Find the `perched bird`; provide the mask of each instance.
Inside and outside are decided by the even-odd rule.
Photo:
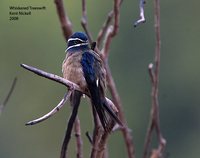
[[[108,122],[110,118],[119,124],[122,125],[121,121],[119,120],[117,116],[111,108],[109,107],[105,97],[106,83],[106,72],[102,61],[97,53],[91,49],[86,34],[85,34],[81,32],[75,32],[68,40],[68,45],[66,51],[66,57],[64,61],[63,62],[62,68],[63,76],[64,78],[73,82],[80,86],[81,90],[86,93],[90,95],[92,105],[96,111],[97,113],[104,130],[108,130],[107,129]],[[73,95],[71,99],[72,101],[75,100],[79,100],[75,103],[80,103],[80,98],[82,95],[80,92],[76,91]]]

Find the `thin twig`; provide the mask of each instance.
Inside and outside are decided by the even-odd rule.
[[[107,30],[106,34],[105,35],[105,39],[103,45],[104,43],[104,45],[101,52],[102,52],[103,60],[107,60],[108,58],[110,45],[112,40],[112,34],[114,27],[113,29],[113,25],[110,25]]]
[[[128,157],[130,158],[134,158],[135,156],[135,149],[132,141],[132,137],[129,129],[127,126],[126,120],[122,109],[122,105],[121,100],[116,88],[114,80],[113,80],[111,72],[109,66],[108,68],[108,63],[106,63],[105,66],[107,74],[108,87],[110,92],[111,92],[112,98],[114,104],[117,108],[119,111],[119,117],[122,122],[124,125],[123,129],[122,127],[121,129],[125,142],[128,154]]]
[[[86,4],[86,0],[82,0],[82,13],[81,24],[88,37],[89,42],[91,45],[93,41],[92,36],[88,29],[88,24],[87,15]]]
[[[105,40],[104,38],[104,43],[102,51],[102,56],[104,63],[106,71],[107,76],[108,86],[110,92],[114,103],[117,108],[119,111],[119,117],[122,122],[123,122],[124,126],[121,130],[122,131],[126,146],[129,158],[134,158],[135,156],[134,146],[132,141],[132,137],[128,128],[126,124],[127,124],[126,121],[122,108],[121,100],[115,85],[114,79],[113,78],[108,64],[108,60],[109,48],[113,37],[117,35],[119,28],[119,22],[120,12],[119,12],[122,1],[116,0],[114,2],[113,13],[114,11],[114,24],[109,26],[108,27],[106,31]]]
[[[153,63],[150,63],[148,67],[149,75],[150,75],[151,83],[154,84],[155,80],[155,74],[153,68]]]
[[[85,134],[91,144],[93,144],[93,141],[88,131],[85,133]]]
[[[109,158],[108,147],[106,144],[105,148],[104,153],[102,158]]]
[[[79,120],[78,115],[75,120],[74,126],[74,130],[76,139],[76,143],[77,149],[76,147],[77,153],[76,151],[77,155],[77,158],[83,158],[83,149],[82,151],[83,142],[81,138],[81,133],[80,118]]]
[[[144,10],[144,6],[146,2],[145,0],[140,0],[139,6],[140,12],[140,18],[135,22],[134,23],[134,27],[138,26],[140,24],[145,22],[146,20],[145,19]]]
[[[68,40],[69,36],[71,36],[73,32],[72,29],[72,25],[70,21],[68,16],[66,16],[65,9],[64,10],[63,0],[54,0],[54,1],[56,5],[57,10],[57,14],[58,14],[61,26],[63,33],[64,36],[66,41]]]
[[[122,1],[118,0],[114,0],[113,12],[114,14],[114,20],[113,25],[110,25],[107,30],[106,35],[104,42],[103,50],[102,50],[104,58],[106,58],[107,60],[108,56],[109,49],[113,36],[114,38],[117,34],[119,29],[119,25],[120,11],[120,7],[121,3],[120,2]]]
[[[51,80],[61,84],[67,87],[71,90],[76,90],[81,92],[89,97],[90,97],[90,94],[86,92],[83,92],[80,87],[76,84],[59,76],[51,73],[49,73],[37,68],[24,64],[21,64],[21,68],[22,67],[27,70],[32,72],[40,76]],[[106,98],[106,102],[107,101],[109,106],[113,109],[116,108],[112,101],[110,99]]]
[[[102,27],[98,34],[97,41],[97,47],[99,48],[103,38],[104,37],[111,22],[114,14],[113,10],[109,12],[107,18]]]
[[[98,146],[97,156],[95,157],[99,158],[103,158],[104,155],[106,151],[106,145],[108,137],[115,124],[116,123],[112,120],[110,120],[108,129],[110,130],[108,131],[104,131],[103,135],[102,135],[100,140]]]
[[[158,96],[158,92],[159,86],[158,88],[159,83],[159,79],[160,63],[161,40],[160,25],[160,0],[154,0],[154,14],[155,24],[156,42],[155,60],[156,69],[155,67],[155,93],[154,102],[157,110],[155,110],[156,116],[157,120],[155,126],[159,141],[159,145],[158,150],[160,150],[160,154],[161,156],[166,145],[166,141],[162,134],[160,127],[159,107]]]
[[[81,91],[80,87],[74,83],[59,76],[51,73],[48,73],[44,71],[31,66],[25,64],[21,64],[21,67],[25,68],[25,69],[30,71],[42,77],[44,77],[57,82],[68,87],[68,88],[73,89],[80,91]]]
[[[15,77],[13,81],[10,89],[6,97],[3,102],[0,106],[0,114],[1,114],[5,107],[7,103],[11,96],[11,94],[12,94],[15,87],[16,86],[17,78]]]
[[[154,61],[155,65],[155,69],[153,71],[153,66],[151,63],[149,66],[149,73],[152,83],[152,94],[151,92],[152,98],[152,107],[151,111],[149,127],[148,127],[146,139],[145,141],[144,152],[143,158],[147,158],[148,156],[149,148],[151,141],[152,133],[154,129],[155,129],[158,139],[158,148],[154,150],[152,151],[154,151],[151,156],[151,157],[155,156],[153,157],[158,156],[155,158],[159,158],[162,156],[166,143],[166,141],[162,135],[160,127],[159,108],[159,103],[158,98],[159,92],[158,94],[159,88],[159,79],[160,59],[161,42],[160,35],[160,1],[158,0],[154,0],[154,9],[155,29],[156,40],[155,45],[155,57]]]
[[[26,125],[34,125],[43,121],[49,118],[59,111],[63,106],[69,98],[71,95],[72,91],[70,89],[64,96],[63,98],[57,106],[48,113],[41,117],[37,119],[27,122]]]
[[[15,77],[13,81],[10,89],[8,94],[3,103],[4,107],[6,105],[15,87],[16,86],[17,78]]]
[[[114,13],[114,25],[113,23],[114,28],[112,33],[112,37],[113,37],[118,33],[119,27],[120,12],[120,8],[121,2],[120,0],[114,0],[114,9],[113,7]]]
[[[102,134],[102,128],[100,124],[100,121],[95,110],[93,106],[92,107],[93,117],[94,121],[94,125],[93,136],[92,141],[93,139],[92,143],[93,141],[91,153],[90,155],[90,158],[96,158],[98,149],[99,142]]]

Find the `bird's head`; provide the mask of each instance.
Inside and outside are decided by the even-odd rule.
[[[84,33],[80,32],[76,32],[70,36],[68,40],[68,44],[67,48],[65,52],[69,51],[71,52],[79,50],[87,49],[89,48],[89,44],[87,35]]]

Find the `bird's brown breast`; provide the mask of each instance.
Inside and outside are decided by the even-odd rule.
[[[80,63],[82,56],[82,54],[80,53],[74,53],[70,55],[68,55],[67,53],[66,58],[63,62],[62,68],[63,76],[66,79],[75,83],[80,86],[80,88],[84,91],[86,91],[87,86],[82,69],[81,62]]]

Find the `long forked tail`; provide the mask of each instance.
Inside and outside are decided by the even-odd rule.
[[[92,104],[94,107],[98,115],[102,125],[104,129],[104,130],[108,131],[110,121],[112,120],[119,124],[119,125],[123,126],[121,121],[119,119],[114,111],[109,105],[105,98],[100,98],[100,95],[97,95],[97,93],[91,93],[91,100]]]

